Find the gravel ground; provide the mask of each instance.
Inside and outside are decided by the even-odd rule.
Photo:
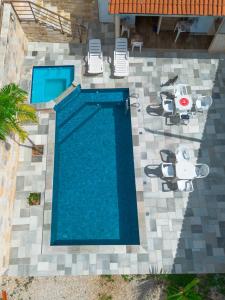
[[[6,290],[8,294],[8,300],[61,300],[65,299],[70,300],[143,300],[163,300],[165,298],[162,292],[162,287],[152,280],[138,280],[134,279],[131,281],[126,281],[120,276],[114,276],[110,277],[104,276],[81,276],[77,277],[4,277],[0,278],[0,290]]]

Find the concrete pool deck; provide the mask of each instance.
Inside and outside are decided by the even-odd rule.
[[[225,106],[225,91],[224,87],[225,73],[224,56],[209,57],[207,53],[195,53],[153,52],[145,50],[140,54],[136,52],[130,58],[130,77],[122,79],[111,78],[111,71],[108,57],[104,57],[104,74],[96,77],[84,76],[84,66],[83,57],[86,50],[80,46],[69,44],[29,43],[29,52],[25,61],[21,86],[29,91],[31,80],[31,69],[33,65],[75,65],[75,81],[81,84],[83,88],[105,88],[124,87],[130,89],[130,94],[138,94],[140,106],[131,105],[133,143],[140,232],[141,236],[141,246],[98,246],[50,247],[51,202],[54,146],[54,114],[51,110],[39,112],[39,125],[25,125],[34,144],[44,144],[44,155],[41,162],[32,162],[31,149],[21,145],[19,167],[17,174],[17,188],[12,225],[12,232],[9,269],[6,274],[19,276],[56,275],[121,274],[161,272],[187,273],[192,272],[202,273],[225,272],[225,173],[223,156],[225,152],[225,124],[224,120]],[[158,166],[162,161],[163,150],[169,150],[173,152],[181,142],[194,149],[197,163],[207,163],[210,167],[210,174],[207,178],[194,181],[194,192],[190,194],[163,190],[163,182],[158,176],[149,178],[148,166]],[[179,82],[190,84],[194,95],[208,94],[212,95],[214,102],[208,114],[197,114],[187,126],[175,125],[166,125],[164,117],[160,115],[158,109],[160,84],[177,75]],[[41,205],[37,207],[29,207],[26,199],[30,191],[42,191]],[[108,45],[103,47],[105,53],[112,57],[112,46]]]

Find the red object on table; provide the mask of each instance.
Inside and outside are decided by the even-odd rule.
[[[2,290],[2,300],[7,300],[7,294],[5,290]]]
[[[189,103],[189,99],[185,98],[181,98],[179,101],[179,103],[183,106],[187,106]]]

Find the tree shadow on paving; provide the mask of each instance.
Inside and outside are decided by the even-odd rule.
[[[194,192],[189,194],[188,201],[184,213],[181,231],[172,268],[172,273],[206,273],[225,272],[225,177],[225,164],[224,160],[225,148],[225,110],[224,91],[225,73],[224,75],[225,64],[224,60],[220,60],[218,65],[212,90],[213,105],[209,110],[205,124],[197,160],[197,163],[205,163],[209,165],[210,171],[208,177],[194,180]]]

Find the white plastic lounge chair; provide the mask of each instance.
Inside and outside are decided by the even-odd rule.
[[[177,183],[178,190],[184,192],[193,192],[194,190],[194,189],[193,185],[192,180],[178,180]]]
[[[206,164],[196,164],[195,166],[196,176],[197,174],[196,178],[204,178],[208,176],[209,172],[209,166]]]
[[[171,163],[162,163],[161,166],[162,176],[165,178],[174,178],[175,176],[175,169],[173,164]]]
[[[195,104],[196,108],[196,110],[201,112],[206,111],[209,109],[213,102],[212,97],[210,96],[203,96],[197,99]]]
[[[125,38],[117,38],[116,41],[115,45],[114,58],[114,76],[117,77],[124,77],[129,75],[129,53],[127,49],[127,39]]]
[[[103,55],[101,49],[101,43],[100,39],[90,39],[89,42],[88,61],[88,73],[91,74],[98,74],[103,72]]]

